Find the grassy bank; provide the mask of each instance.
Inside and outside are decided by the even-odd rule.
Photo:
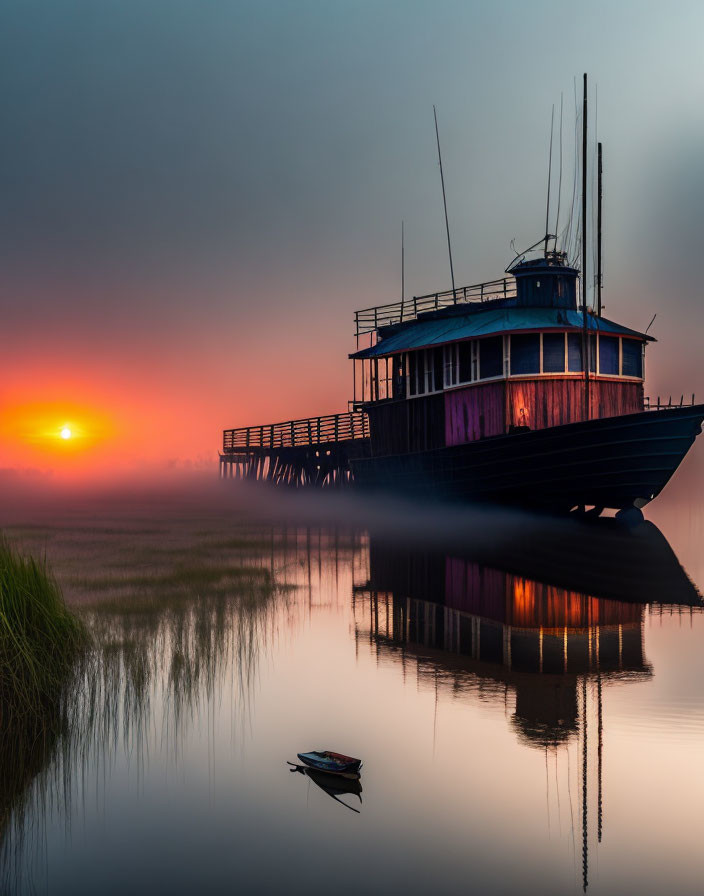
[[[41,716],[54,706],[87,641],[84,625],[66,608],[59,586],[47,570],[45,563],[20,554],[0,535],[0,710],[3,726],[16,717]]]

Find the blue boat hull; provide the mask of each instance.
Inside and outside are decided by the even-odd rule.
[[[298,753],[297,756],[302,763],[309,767],[318,771],[330,774],[354,774],[358,773],[361,766],[361,760],[355,759],[351,757],[344,757],[350,761],[345,762],[338,760],[327,758],[324,752],[313,751],[306,753]]]
[[[704,418],[704,405],[694,405],[599,419],[540,430],[528,430],[459,445],[406,454],[356,459],[352,464],[355,486],[365,489],[390,490],[412,496],[467,501],[511,504],[565,511],[580,506],[621,509],[644,506],[659,494],[672,476],[700,432]]]

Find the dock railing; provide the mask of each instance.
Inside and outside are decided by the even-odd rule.
[[[359,411],[287,421],[271,424],[223,430],[223,454],[234,453],[254,449],[272,449],[334,443],[369,438],[369,425],[367,415]]]
[[[495,280],[451,290],[414,297],[397,302],[363,309],[355,312],[355,337],[375,331],[380,327],[414,319],[420,314],[464,303],[479,302],[516,297],[516,287],[514,277]]]

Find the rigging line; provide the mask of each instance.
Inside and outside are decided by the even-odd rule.
[[[545,772],[546,794],[547,823],[548,829],[548,838],[551,838],[550,804],[549,791],[549,780],[548,757],[548,748],[546,743],[544,747],[545,751]]]
[[[555,782],[555,786],[557,799],[558,815],[558,830],[561,838],[561,804],[558,771],[558,752],[556,746],[554,750]]]
[[[601,317],[603,308],[602,301],[603,275],[603,157],[602,144],[600,141],[597,145],[597,253],[597,297],[598,315]]]
[[[601,198],[600,192],[601,188],[600,166],[601,162],[601,152],[598,133],[598,85],[594,85],[594,133],[592,179],[592,214],[593,218],[592,233],[594,284],[594,292],[592,304],[593,309],[601,316]]]
[[[592,282],[593,286],[592,303],[592,309],[594,309],[596,304],[597,266],[596,211],[596,190],[593,188],[596,181],[596,145],[590,149],[590,166],[591,170],[590,183],[590,204],[591,225],[590,229],[591,241],[592,269]]]
[[[576,167],[577,163],[576,154],[577,128],[577,118],[578,114],[576,96],[576,84],[575,87],[575,113],[574,140],[575,154],[573,160],[573,191],[569,213],[565,247],[570,256],[571,243],[574,215],[574,206],[576,187]]]
[[[403,305],[405,298],[405,245],[404,222],[402,219],[401,226],[401,304],[402,302],[401,318],[403,318]]]
[[[449,258],[453,295],[453,299],[456,303],[457,298],[455,294],[455,282],[448,217],[444,177],[443,170],[436,108],[433,104],[435,126],[440,171],[444,210]]]
[[[582,355],[584,374],[584,419],[589,420],[591,416],[590,389],[590,342],[588,320],[588,312],[587,243],[588,226],[587,213],[587,168],[588,160],[587,156],[588,136],[588,79],[586,71],[583,76],[582,148],[582,187],[581,191],[582,225],[582,239],[581,246],[582,266],[581,281],[583,293],[582,306],[583,329],[582,338]],[[585,890],[586,888],[586,871],[585,873]]]
[[[577,186],[575,194],[574,229],[573,244],[572,251],[574,259],[574,266],[580,270],[582,266],[580,260],[580,251],[582,227],[582,219],[580,207],[579,184],[579,179],[581,175],[581,155],[578,148],[579,144],[579,136],[577,133],[576,142],[576,148],[575,168],[577,180]],[[581,129],[581,114],[577,123],[577,128]]]
[[[603,725],[602,702],[602,684],[601,675],[600,673],[597,680],[598,706],[598,841],[600,844],[602,840],[603,818],[603,799],[602,784],[603,762]]]
[[[554,251],[557,251],[560,212],[562,187],[563,161],[563,94],[561,91],[560,110],[559,139],[559,168],[558,191],[557,211],[556,216],[555,230]]]
[[[577,99],[576,76],[573,80],[575,112],[574,139],[573,178],[573,189],[569,219],[568,230],[565,243],[565,248],[572,266],[576,266],[576,247],[573,249],[572,243],[576,226],[575,221],[579,222],[575,212],[577,200],[577,187],[579,172],[579,127],[580,117]],[[578,240],[576,244],[578,247]]]
[[[554,122],[554,117],[555,107],[553,102],[551,114],[551,127],[549,149],[549,158],[546,207],[545,240],[545,247],[544,254],[547,258],[548,251],[549,229],[550,196],[551,184],[551,177],[552,157]]]
[[[568,796],[570,809],[571,831],[572,852],[573,866],[573,872],[576,879],[577,875],[576,854],[576,841],[573,800],[571,786],[572,771],[571,770],[571,756],[569,744],[567,746],[567,774]]]
[[[587,772],[588,752],[587,729],[587,705],[586,676],[582,681],[582,732],[583,736],[582,743],[582,864],[583,877],[582,884],[585,894],[588,887],[588,777]]]
[[[574,239],[574,243],[572,253],[573,263],[572,261],[572,266],[580,270],[580,260],[579,247],[581,243],[582,225],[580,217],[577,222]]]
[[[575,167],[577,180],[576,184],[574,217],[575,221],[574,228],[574,243],[573,250],[575,261],[575,267],[581,270],[580,252],[582,225],[582,217],[580,203],[580,187],[582,167],[581,142],[582,116],[581,109],[577,117],[577,127],[575,137]]]
[[[432,755],[434,760],[435,756],[437,735],[438,707],[438,672],[436,667],[435,674],[435,694],[434,709],[433,732],[433,748]]]

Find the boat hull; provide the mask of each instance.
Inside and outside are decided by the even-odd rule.
[[[704,405],[694,405],[598,419],[539,430],[529,430],[421,452],[360,459],[351,462],[355,487],[398,492],[412,496],[478,502],[502,503],[561,510],[582,506],[621,509],[644,506],[659,494],[672,476],[700,432],[704,418]]]
[[[307,766],[320,772],[331,774],[345,775],[358,773],[362,763],[361,760],[328,751],[313,751],[306,753],[297,753],[299,760]]]

